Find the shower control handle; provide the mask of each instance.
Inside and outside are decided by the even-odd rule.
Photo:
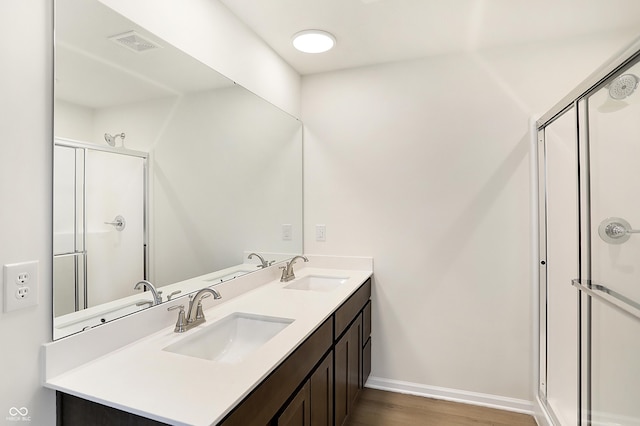
[[[126,225],[126,221],[123,216],[119,215],[117,215],[112,222],[104,222],[104,224],[111,225],[118,231],[121,231],[125,229]]]
[[[602,240],[610,244],[621,244],[625,242],[630,238],[630,234],[640,233],[640,230],[634,230],[626,220],[618,217],[610,217],[601,222],[598,229],[598,233]]]

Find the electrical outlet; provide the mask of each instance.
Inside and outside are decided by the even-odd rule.
[[[322,242],[326,241],[326,225],[322,224],[317,224],[316,227],[316,241],[321,242]]]
[[[4,265],[4,311],[9,312],[15,310],[37,305],[38,287],[37,288],[38,280],[38,261],[31,261],[22,263],[10,264]]]
[[[292,240],[292,225],[290,224],[282,224],[282,240]]]
[[[18,273],[16,280],[16,284],[19,285],[24,285],[28,283],[30,278],[30,274],[28,272]]]

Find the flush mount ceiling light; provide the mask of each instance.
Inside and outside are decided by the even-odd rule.
[[[336,40],[334,36],[326,31],[316,30],[306,30],[296,33],[293,37],[293,45],[298,50],[305,53],[320,53],[325,52],[333,48],[336,44]]]

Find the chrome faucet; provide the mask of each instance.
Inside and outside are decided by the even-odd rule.
[[[305,263],[309,261],[305,256],[299,255],[293,258],[288,262],[287,262],[286,266],[282,266],[279,268],[283,270],[280,282],[287,282],[296,278],[294,273],[293,266],[297,259],[303,259]]]
[[[135,290],[141,290],[140,286],[141,284],[145,286],[152,294],[153,298],[153,302],[152,306],[154,306],[162,303],[162,299],[160,294],[156,289],[152,283],[146,280],[142,280],[137,283],[134,287]]]
[[[189,307],[186,316],[186,324],[185,331],[202,323],[206,321],[203,313],[202,303],[202,299],[213,295],[214,299],[220,299],[222,297],[218,291],[212,288],[206,287],[197,292],[191,299],[189,303]],[[195,319],[194,316],[194,305],[195,307]]]
[[[265,268],[272,265],[275,261],[275,260],[270,261],[266,261],[260,254],[255,253],[251,253],[248,255],[248,259],[252,259],[254,255],[260,259],[261,263],[261,264],[257,266],[260,268]]]
[[[188,313],[185,315],[184,305],[178,305],[167,308],[168,311],[179,309],[178,318],[174,330],[174,332],[180,333],[185,332],[194,327],[206,321],[205,319],[201,302],[205,298],[213,295],[214,299],[221,299],[221,295],[217,290],[207,287],[205,287],[197,292],[194,296],[190,296],[190,300],[189,304]],[[196,306],[195,311],[195,319],[193,316],[194,306]]]

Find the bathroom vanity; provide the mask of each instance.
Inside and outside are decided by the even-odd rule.
[[[297,278],[287,283],[274,279],[225,301],[225,290],[221,289],[222,299],[204,311],[208,321],[184,333],[174,333],[170,326],[84,364],[47,378],[45,386],[57,390],[58,425],[111,424],[146,425],[159,424],[198,425],[341,425],[350,413],[359,389],[363,387],[371,368],[371,270],[321,268],[298,265]],[[278,331],[257,347],[246,351],[199,351],[201,337],[215,339],[216,331],[232,321],[247,321],[254,334],[276,326]],[[251,277],[241,277],[236,280],[238,284]],[[165,305],[148,310],[166,310]]]

